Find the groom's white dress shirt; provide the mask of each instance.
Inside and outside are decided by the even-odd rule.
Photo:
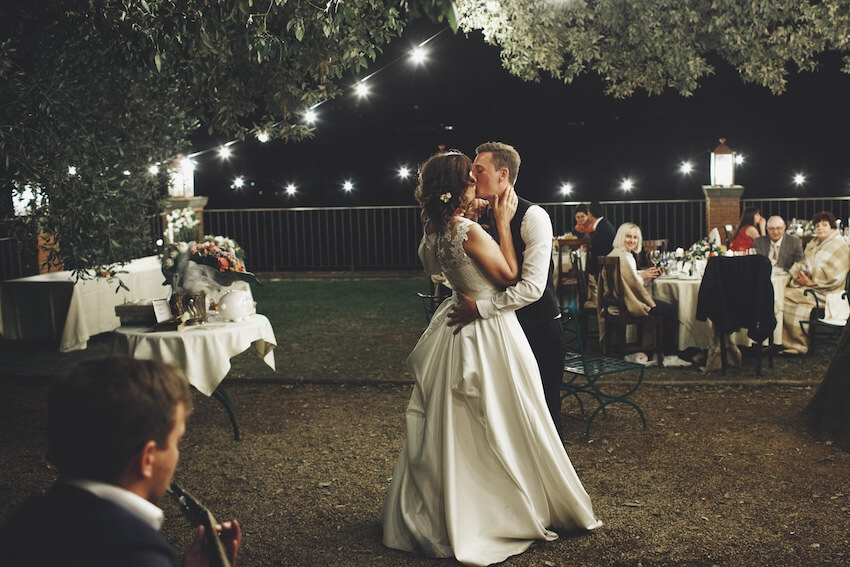
[[[542,297],[550,276],[549,269],[552,258],[553,231],[550,218],[543,208],[538,205],[532,205],[527,210],[521,222],[520,233],[526,247],[523,255],[520,279],[516,284],[488,298],[476,302],[480,316],[486,319],[503,310],[517,310],[538,300]]]

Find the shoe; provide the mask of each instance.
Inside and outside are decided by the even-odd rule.
[[[661,364],[665,367],[680,367],[691,366],[692,362],[684,360],[675,355],[665,355]]]

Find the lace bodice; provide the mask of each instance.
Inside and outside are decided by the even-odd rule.
[[[471,220],[461,217],[454,217],[444,231],[429,236],[432,240],[431,244],[434,248],[430,252],[436,255],[436,263],[452,285],[453,289],[460,290],[471,295],[476,299],[488,297],[500,289],[490,282],[481,270],[464,251],[463,244],[468,238],[467,234],[473,224]]]

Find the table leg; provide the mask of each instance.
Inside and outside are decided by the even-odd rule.
[[[234,437],[236,441],[240,441],[240,432],[234,411],[231,400],[228,395],[224,390],[220,384],[213,392],[212,396],[220,402],[224,406],[228,413],[234,433]]]

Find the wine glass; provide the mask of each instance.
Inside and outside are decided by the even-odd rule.
[[[658,249],[654,249],[648,252],[648,259],[651,264],[653,268],[657,267],[662,257],[662,252]]]

